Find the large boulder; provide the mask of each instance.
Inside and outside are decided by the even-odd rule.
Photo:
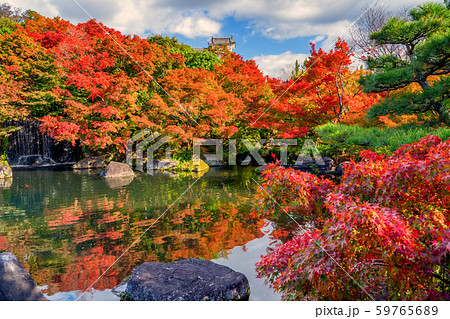
[[[124,163],[116,162],[115,163],[114,161],[109,163],[107,167],[102,171],[101,176],[105,178],[126,178],[133,177],[136,175],[135,174],[131,167]]]
[[[3,179],[12,178],[13,175],[12,170],[8,165],[2,162],[0,162],[0,179]]]
[[[42,293],[32,279],[30,275],[22,266],[14,255],[10,253],[2,253],[0,256],[0,301],[46,301],[48,300]]]
[[[118,294],[125,300],[148,301],[199,301],[248,300],[250,293],[249,283],[247,278],[242,273],[236,272],[225,266],[219,265],[209,261],[197,259],[186,259],[170,263],[148,262],[143,264],[134,270],[133,274],[126,279],[112,291]]]
[[[102,156],[97,156],[93,157],[89,157],[82,160],[73,165],[73,169],[79,170],[82,169],[96,169],[103,168],[107,166],[105,160]]]

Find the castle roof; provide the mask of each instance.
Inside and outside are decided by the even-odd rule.
[[[226,44],[225,45],[235,44],[235,43],[232,36],[230,37],[211,37],[211,41],[210,44],[222,45]]]

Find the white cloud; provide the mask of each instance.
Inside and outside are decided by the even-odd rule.
[[[210,36],[213,34],[219,34],[221,27],[220,23],[204,17],[189,16],[181,21],[173,30],[175,32],[183,35],[189,38],[192,38],[206,36]]]
[[[283,71],[288,71],[292,70],[296,60],[301,64],[303,64],[304,60],[310,55],[306,54],[298,53],[293,53],[290,51],[288,51],[278,55],[263,55],[257,56],[253,58],[265,75],[269,75],[271,77],[276,77],[284,79],[285,75]]]
[[[127,1],[111,0],[97,0],[93,1],[83,0],[76,0],[85,10],[85,11],[73,0],[10,0],[9,3],[14,6],[24,9],[32,9],[46,16],[53,17],[58,15],[65,19],[75,23],[86,21],[90,19],[89,15],[108,26],[117,29],[126,34],[137,34],[143,36],[150,33],[172,34],[177,33],[185,36],[189,38],[202,37],[208,37],[214,34],[220,33],[221,23],[207,16],[205,10],[179,10],[178,8],[163,7],[159,6],[157,0],[143,1],[145,0],[131,0]]]
[[[325,40],[326,37],[323,35],[319,35],[314,38],[315,39],[310,40],[310,42],[315,44],[324,40]]]
[[[132,33],[142,35],[149,33],[161,33],[165,34],[178,33],[190,38],[219,35],[221,30],[221,21],[228,17],[233,17],[237,20],[246,22],[251,30],[268,38],[281,40],[300,36],[307,37],[324,37],[326,44],[331,44],[338,36],[343,34],[350,25],[359,15],[363,7],[371,4],[372,0],[363,1],[355,0],[251,0],[132,0],[125,1],[116,0],[76,0],[90,13],[100,21],[125,33]],[[77,5],[74,0],[9,0],[10,4],[26,9],[32,9],[51,17],[59,15],[74,22],[85,21],[89,18]],[[392,9],[397,9],[404,6],[410,6],[425,2],[425,0],[379,0],[380,3],[386,4]]]
[[[6,2],[11,5],[15,7],[21,8],[23,10],[31,9],[41,13],[42,14],[53,17],[58,15],[59,13],[58,7],[54,5],[52,0],[7,0]]]

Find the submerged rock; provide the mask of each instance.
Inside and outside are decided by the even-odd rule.
[[[73,169],[77,170],[82,169],[96,169],[103,168],[107,166],[105,161],[103,157],[99,156],[94,156],[96,157],[89,157],[82,160],[73,165]]]
[[[131,167],[124,163],[116,162],[112,161],[114,162],[110,162],[108,166],[102,171],[101,176],[105,178],[120,178],[135,177],[135,174]]]
[[[22,266],[13,254],[8,252],[0,254],[0,301],[47,301],[48,299],[44,296],[35,283],[28,272]]]
[[[248,300],[250,293],[249,283],[247,278],[242,273],[236,272],[225,266],[219,265],[209,261],[197,259],[186,259],[170,263],[148,262],[143,264],[134,270],[133,274],[126,279],[119,285],[112,290],[119,295],[125,300],[148,301],[207,301]]]

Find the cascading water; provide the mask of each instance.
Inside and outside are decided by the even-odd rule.
[[[40,122],[33,120],[23,120],[19,121],[7,121],[4,126],[15,126],[21,128],[9,136],[6,151],[8,162],[12,167],[33,166],[48,166],[74,163],[76,159],[75,148],[69,142],[65,141],[58,142],[47,134],[42,134],[40,130]]]

